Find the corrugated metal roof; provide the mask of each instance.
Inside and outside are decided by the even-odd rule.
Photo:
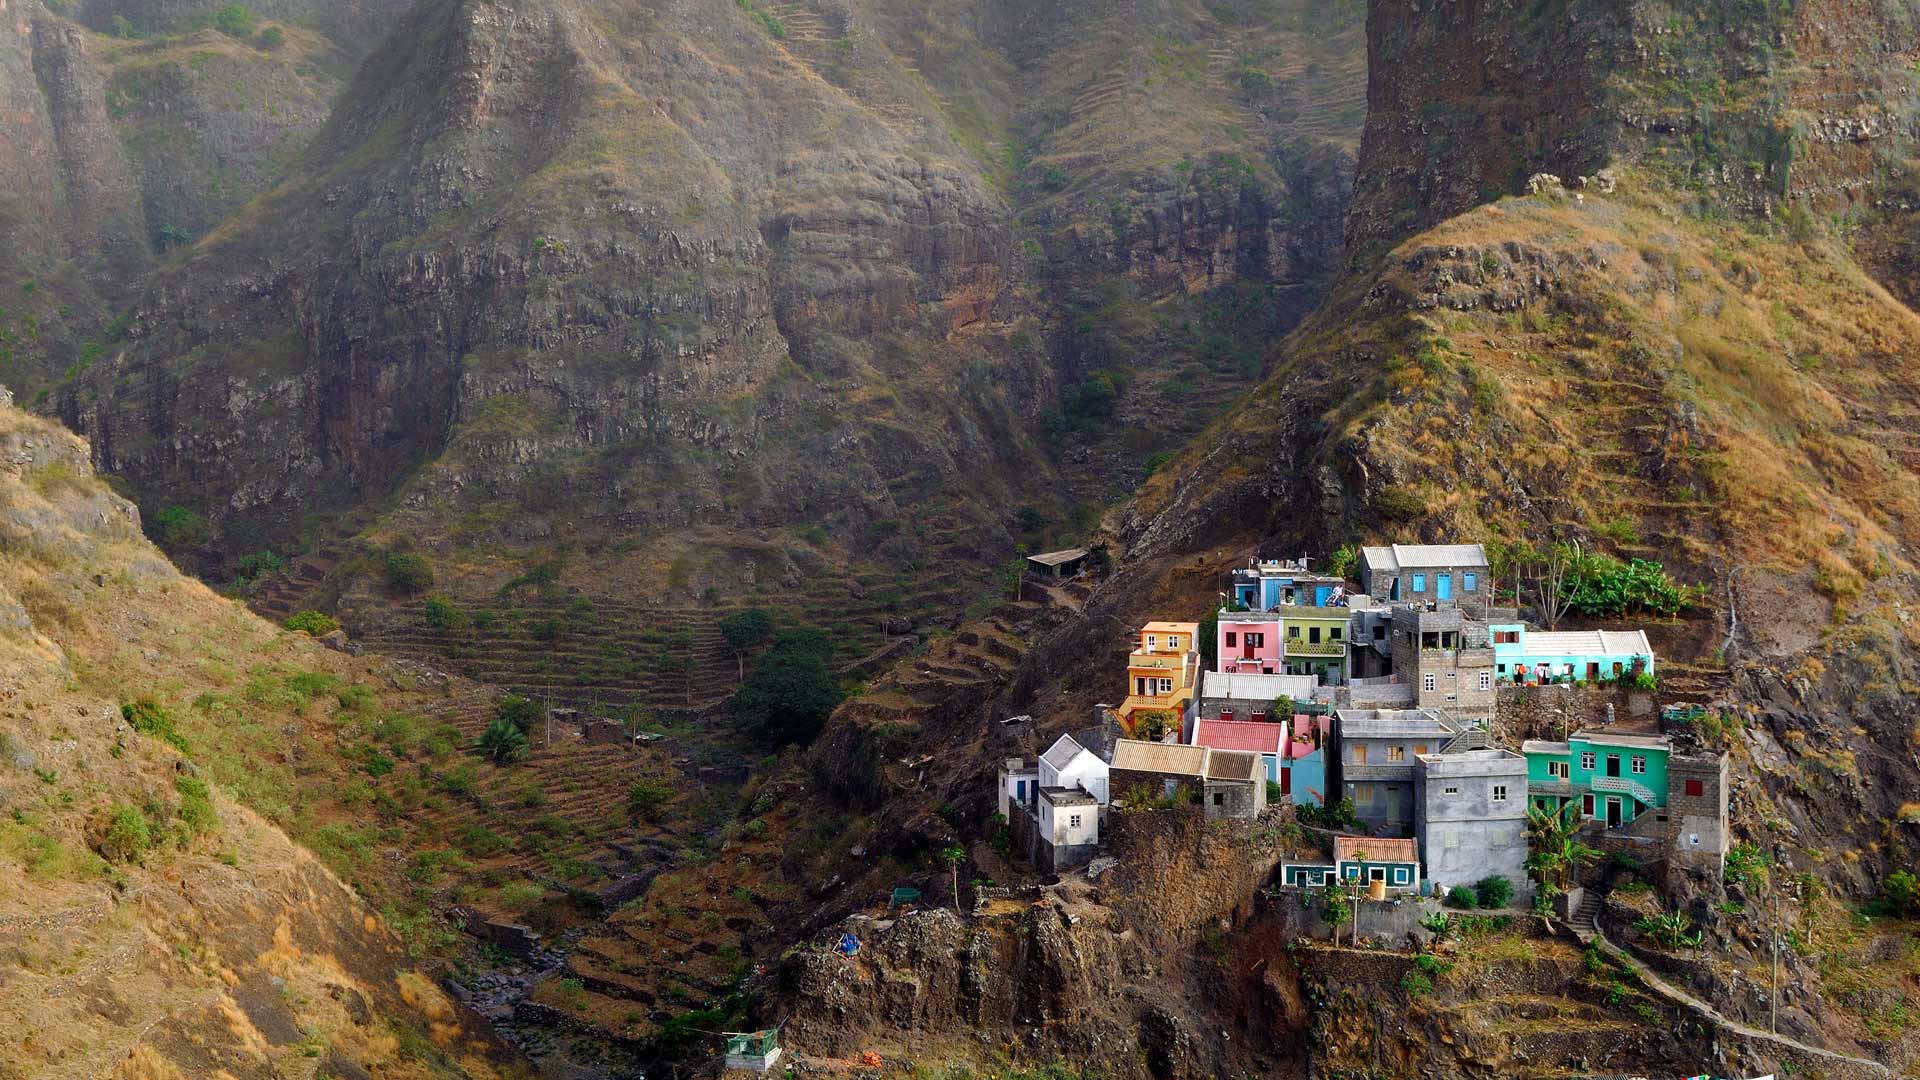
[[[1362,557],[1371,568],[1388,572],[1409,569],[1485,566],[1489,565],[1484,546],[1480,544],[1453,544],[1449,545],[1405,545],[1371,546],[1363,549]]]
[[[1522,753],[1535,754],[1551,754],[1562,755],[1570,753],[1570,745],[1566,742],[1543,740],[1525,740],[1522,744]]]
[[[1245,751],[1260,753],[1278,754],[1287,729],[1286,724],[1202,718],[1197,722],[1192,744],[1220,750]]]
[[[1418,858],[1416,840],[1409,838],[1385,838],[1340,836],[1333,839],[1335,863],[1351,860],[1356,852],[1364,854],[1366,862],[1380,863],[1391,862],[1416,863]]]
[[[1028,556],[1028,561],[1051,566],[1062,564],[1086,557],[1090,552],[1084,548],[1072,548],[1058,551]]]
[[[1205,775],[1210,779],[1241,781],[1264,779],[1265,774],[1260,754],[1226,750],[1214,750],[1208,756]]]
[[[1205,772],[1208,748],[1201,746],[1122,739],[1117,741],[1111,766],[1111,770],[1175,774],[1201,777]]]

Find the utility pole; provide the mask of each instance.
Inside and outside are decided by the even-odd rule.
[[[1771,890],[1773,911],[1772,929],[1772,948],[1770,998],[1770,1032],[1777,1034],[1779,967],[1779,957],[1781,940],[1779,904],[1779,888],[1776,883]]]

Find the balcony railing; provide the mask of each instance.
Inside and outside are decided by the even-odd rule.
[[[1595,791],[1631,795],[1645,805],[1652,806],[1657,805],[1657,800],[1651,789],[1636,781],[1623,777],[1593,776],[1589,786]]]
[[[1342,776],[1344,781],[1412,781],[1414,771],[1413,762],[1400,763],[1342,763]]]
[[[1287,639],[1285,646],[1286,653],[1290,655],[1338,657],[1345,655],[1345,643],[1341,641],[1322,642],[1318,643]]]
[[[1154,654],[1134,653],[1129,656],[1129,666],[1133,668],[1164,670],[1180,670],[1184,665],[1184,657],[1180,654]]]

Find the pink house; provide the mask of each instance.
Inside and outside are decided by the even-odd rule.
[[[1277,674],[1283,671],[1280,623],[1270,616],[1262,620],[1239,618],[1234,613],[1222,612],[1217,625],[1217,670],[1224,673]]]

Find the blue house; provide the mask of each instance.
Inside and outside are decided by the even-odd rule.
[[[1283,606],[1302,607],[1343,607],[1345,600],[1344,582],[1341,578],[1311,573],[1304,565],[1273,560],[1264,560],[1233,572],[1233,600],[1241,609],[1253,611],[1270,611]]]

